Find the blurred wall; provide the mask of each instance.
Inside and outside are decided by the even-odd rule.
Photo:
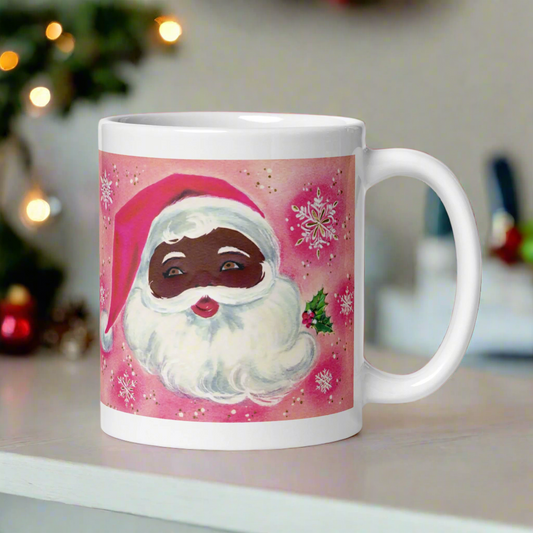
[[[181,20],[185,33],[177,56],[151,57],[139,68],[126,70],[134,88],[128,99],[110,98],[97,105],[79,105],[67,121],[55,118],[23,119],[21,127],[31,142],[45,185],[56,191],[66,205],[61,222],[38,237],[41,242],[53,242],[70,264],[69,293],[88,294],[95,309],[98,304],[98,211],[97,122],[105,115],[154,111],[219,110],[305,112],[355,116],[367,122],[369,147],[409,147],[425,151],[446,162],[457,174],[472,201],[482,236],[486,235],[488,220],[484,174],[485,158],[495,150],[507,150],[520,164],[524,208],[533,209],[533,162],[528,159],[533,138],[533,72],[531,64],[533,4],[532,0],[445,0],[417,3],[414,7],[397,11],[373,9],[338,10],[328,5],[302,0],[182,0],[166,4]],[[424,186],[402,177],[377,186],[368,196],[368,217],[389,235],[396,255],[394,278],[403,283],[412,278],[414,245],[422,230]]]

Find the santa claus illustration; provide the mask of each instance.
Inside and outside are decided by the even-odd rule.
[[[229,404],[249,399],[259,404],[275,404],[299,381],[309,373],[315,361],[316,345],[312,334],[302,330],[301,315],[303,308],[298,287],[291,279],[280,275],[280,249],[273,230],[256,204],[243,193],[223,180],[209,177],[174,174],[142,190],[119,210],[115,219],[111,300],[109,312],[102,312],[102,348],[108,352],[112,346],[114,325],[123,309],[123,326],[126,339],[137,360],[149,373],[156,374],[168,390],[188,396]]]

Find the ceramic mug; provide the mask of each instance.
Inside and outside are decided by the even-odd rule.
[[[481,255],[475,221],[467,197],[449,168],[425,153],[402,149],[369,150],[365,145],[365,123],[351,118],[282,114],[224,113],[171,113],[119,116],[99,122],[100,184],[101,424],[107,434],[127,441],[170,447],[209,449],[268,449],[314,445],[351,437],[362,429],[362,408],[368,402],[397,403],[418,400],[439,388],[457,368],[472,335],[480,297]],[[420,371],[402,377],[375,369],[363,357],[364,238],[365,193],[376,183],[396,175],[411,176],[429,184],[442,199],[452,223],[457,253],[457,294],[450,325],[438,352]]]

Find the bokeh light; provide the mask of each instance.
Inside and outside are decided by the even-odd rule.
[[[31,102],[34,106],[42,108],[47,106],[51,99],[51,93],[49,89],[45,87],[39,86],[41,87],[34,87],[29,94],[29,98]]]
[[[56,44],[57,48],[66,54],[70,54],[74,50],[75,44],[75,40],[72,34],[68,33],[64,33],[57,39]]]
[[[49,218],[51,210],[49,203],[45,200],[41,198],[37,198],[28,202],[26,209],[26,214],[28,218],[31,222],[40,223],[44,222]]]
[[[54,40],[58,39],[61,35],[63,31],[62,25],[55,21],[48,24],[48,25],[45,32],[46,36],[49,40]]]
[[[19,58],[18,54],[12,51],[6,51],[0,55],[0,69],[4,71],[8,71],[13,69],[17,66],[19,62]]]
[[[159,32],[163,40],[169,43],[176,42],[182,33],[182,29],[180,25],[175,21],[168,20],[160,24],[159,28]]]

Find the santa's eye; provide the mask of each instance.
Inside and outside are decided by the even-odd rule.
[[[168,278],[182,275],[185,273],[178,267],[174,267],[176,266],[170,268],[162,274],[166,278]]]
[[[240,270],[244,268],[243,265],[240,264],[234,261],[226,261],[221,267],[220,271],[236,270]]]

